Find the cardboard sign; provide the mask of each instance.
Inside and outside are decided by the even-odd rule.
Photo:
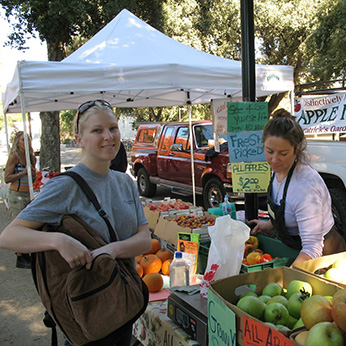
[[[227,99],[215,99],[211,100],[212,119],[213,123],[213,132],[218,135],[227,133],[227,103],[231,100],[226,98]]]
[[[335,94],[318,97],[298,98],[295,101],[295,116],[297,121],[303,129],[306,134],[312,134],[333,133],[346,132],[346,93],[339,93]]]
[[[262,130],[265,124],[268,120],[268,103],[264,102],[227,102],[227,132],[235,132],[254,131],[258,131]]]
[[[243,324],[244,342],[244,346],[251,346],[255,345],[262,346],[294,346],[294,343],[278,331],[271,328],[263,323],[254,320],[243,316]]]
[[[236,317],[235,313],[231,310],[210,290],[208,290],[208,338],[210,346],[221,345],[237,346],[236,337]]]
[[[270,178],[270,165],[266,162],[240,162],[238,163],[236,162],[231,164],[232,174],[233,192],[256,193],[262,193],[266,192],[269,184]]]
[[[265,161],[264,148],[263,150],[262,133],[264,131],[253,131],[250,132],[229,133],[227,137],[228,143],[228,150],[229,154],[230,162],[238,162]]]

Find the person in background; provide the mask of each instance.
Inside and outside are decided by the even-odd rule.
[[[268,222],[250,219],[250,223],[255,225],[251,232],[252,234],[273,232],[274,228],[278,238],[290,247],[301,251],[293,263],[297,263],[329,254],[345,251],[345,241],[336,228],[332,212],[330,194],[323,180],[316,170],[309,164],[305,153],[306,143],[304,132],[300,126],[294,119],[288,111],[279,108],[273,115],[264,128],[262,137],[266,159],[272,169],[272,177],[268,189],[267,196],[268,210],[270,218]]]
[[[110,169],[110,162],[116,155],[120,146],[120,133],[116,117],[109,102],[101,100],[94,100],[83,103],[78,109],[76,119],[76,140],[82,151],[81,161],[70,170],[82,176],[92,189],[98,199],[118,237],[119,241],[111,243],[107,226],[94,207],[74,180],[67,176],[58,176],[51,179],[45,184],[38,195],[4,230],[0,236],[0,248],[23,252],[35,252],[51,250],[57,250],[72,268],[81,265],[89,270],[94,258],[103,253],[107,253],[116,258],[132,258],[151,249],[151,235],[136,186],[130,176]],[[65,214],[77,215],[97,231],[108,244],[91,251],[78,241],[68,235],[56,232],[46,233],[38,230],[46,223],[59,225]],[[114,340],[114,346],[125,346],[130,345],[132,333],[132,326],[122,335],[121,340]]]
[[[118,152],[116,156],[111,161],[110,169],[113,170],[125,173],[127,169],[128,163],[127,158],[127,154],[124,146],[122,142],[120,142],[120,147]]]
[[[8,207],[11,219],[15,219],[20,212],[30,203],[30,198],[28,176],[28,167],[31,168],[31,174],[34,181],[36,177],[35,168],[36,164],[36,160],[31,143],[30,137],[29,140],[30,162],[27,166],[25,148],[24,131],[18,131],[15,135],[9,156],[5,168],[5,183],[10,184],[8,192]],[[17,258],[16,267],[20,268],[31,269],[31,260],[29,254],[24,254],[17,252]]]

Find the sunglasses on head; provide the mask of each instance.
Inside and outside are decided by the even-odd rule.
[[[102,105],[108,107],[112,110],[113,110],[111,104],[104,100],[103,100],[97,99],[99,100],[93,100],[82,103],[77,109],[77,134],[79,129],[79,124],[80,116],[86,111],[94,106],[95,106],[96,102],[98,102]]]

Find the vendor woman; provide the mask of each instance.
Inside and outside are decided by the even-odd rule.
[[[345,251],[345,241],[336,228],[332,214],[330,194],[323,180],[316,170],[309,165],[305,154],[306,142],[303,130],[288,112],[283,109],[278,109],[273,115],[264,128],[262,137],[266,159],[272,169],[272,177],[268,188],[267,199],[270,220],[266,222],[252,219],[250,223],[255,224],[251,234],[264,233],[269,233],[275,230],[278,238],[289,247],[301,250],[294,263],[305,261],[325,255]]]

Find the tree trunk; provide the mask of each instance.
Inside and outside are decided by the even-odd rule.
[[[41,141],[40,156],[40,169],[49,167],[49,170],[56,172],[60,172],[60,166],[61,162],[60,157],[60,139],[59,116],[59,112],[41,112],[40,116],[42,127]]]
[[[41,125],[42,127],[40,155],[40,169],[49,167],[50,170],[54,172],[60,172],[61,159],[60,156],[60,133],[59,116],[59,112],[55,111],[56,112],[40,112]],[[57,43],[47,42],[48,60],[51,61],[59,61],[63,60],[66,56],[66,52],[64,48],[64,45],[60,42]]]

